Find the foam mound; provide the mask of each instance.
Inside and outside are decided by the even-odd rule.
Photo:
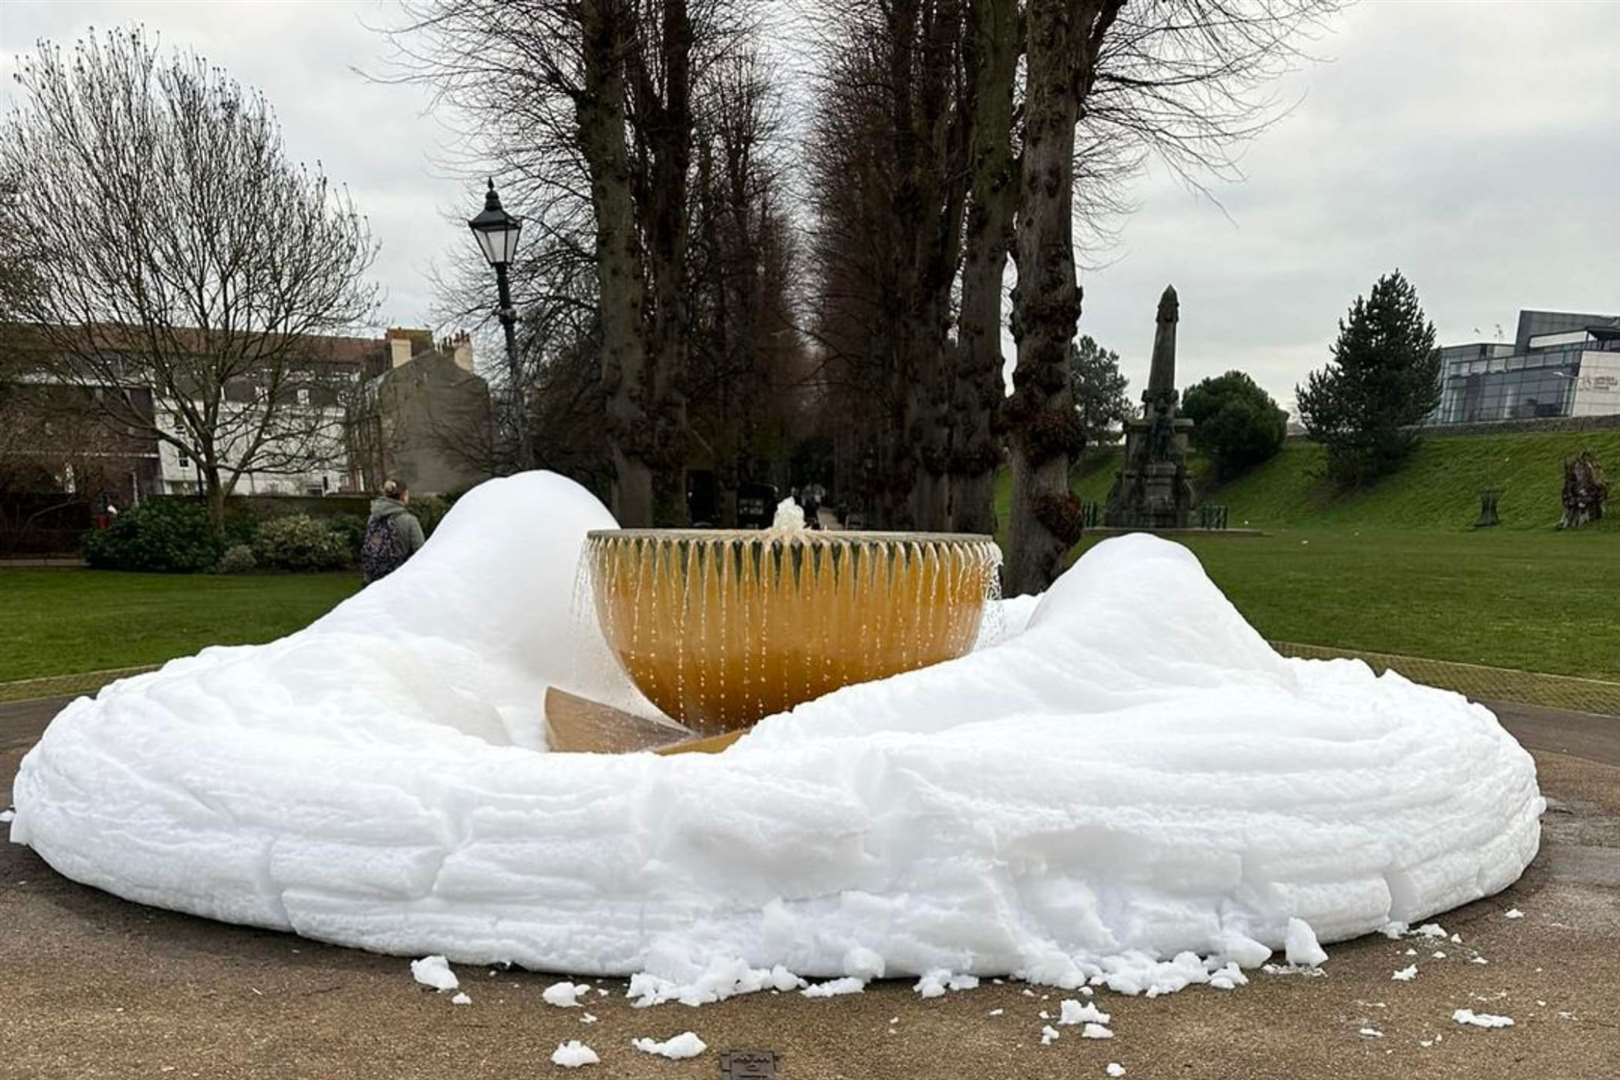
[[[486,483],[462,498],[414,560],[302,631],[264,646],[207,649],[68,705],[20,766],[11,839],[32,847],[63,875],[134,901],[377,951],[593,975],[642,975],[631,988],[646,1000],[699,1000],[816,977],[975,972],[1072,985],[1089,978],[1128,992],[1231,979],[1283,945],[1293,918],[1329,942],[1420,919],[1507,887],[1536,854],[1542,807],[1532,760],[1483,707],[1354,662],[1283,660],[1242,619],[1183,547],[1143,535],[1098,544],[1041,598],[1006,602],[995,639],[952,663],[842,690],[765,721],[722,756],[546,754],[539,703],[548,684],[633,708],[648,708],[609,663],[575,580],[584,533],[615,524],[598,501],[569,480],[537,472]]]

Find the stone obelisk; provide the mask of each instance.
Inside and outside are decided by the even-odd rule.
[[[1156,529],[1187,528],[1193,497],[1185,463],[1192,420],[1177,415],[1179,395],[1175,387],[1176,330],[1179,319],[1179,301],[1173,286],[1167,286],[1159,302],[1148,386],[1143,395],[1142,417],[1125,422],[1126,443],[1123,464],[1110,493],[1104,519],[1107,526]]]

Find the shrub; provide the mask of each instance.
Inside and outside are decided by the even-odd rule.
[[[294,571],[306,571],[339,569],[349,565],[351,558],[343,537],[324,523],[302,513],[267,520],[260,525],[253,549],[258,563],[265,567]]]
[[[257,560],[251,547],[246,544],[237,544],[226,549],[216,567],[216,572],[222,574],[234,574],[249,573],[257,569]]]
[[[417,517],[425,537],[430,537],[440,521],[448,511],[452,501],[441,496],[430,495],[419,498],[413,497],[407,509]]]
[[[204,506],[175,499],[149,498],[119,515],[107,529],[92,531],[85,539],[84,552],[87,562],[94,568],[170,572],[196,572],[210,569],[218,562],[223,544],[213,535]]]
[[[1206,379],[1186,391],[1182,412],[1196,423],[1191,434],[1191,443],[1211,458],[1221,479],[1228,479],[1271,458],[1281,449],[1286,433],[1287,415],[1264,390],[1245,373],[1233,370],[1221,376]]]
[[[330,530],[339,537],[352,563],[358,560],[367,525],[367,518],[354,514],[337,514],[325,519]]]
[[[228,551],[231,547],[244,546],[251,548],[257,535],[259,519],[251,514],[232,513],[228,503],[224,525],[224,534],[223,547]]]

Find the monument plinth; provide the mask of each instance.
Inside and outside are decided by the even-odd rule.
[[[1187,528],[1194,497],[1186,468],[1189,434],[1194,421],[1178,415],[1179,394],[1175,388],[1176,325],[1179,318],[1179,302],[1173,286],[1167,286],[1160,300],[1148,387],[1143,394],[1142,417],[1126,421],[1124,462],[1111,489],[1104,517],[1105,524],[1112,527],[1145,528]]]

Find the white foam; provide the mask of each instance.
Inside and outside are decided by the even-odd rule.
[[[459,979],[454,973],[443,955],[432,955],[411,961],[410,968],[415,981],[439,991],[456,990],[459,986]]]
[[[570,1040],[559,1045],[549,1058],[553,1064],[566,1068],[576,1068],[587,1065],[600,1064],[600,1058],[592,1048],[578,1040]]]
[[[1318,967],[1327,960],[1327,954],[1321,947],[1311,926],[1300,918],[1289,918],[1285,933],[1285,955],[1290,964],[1301,967]]]
[[[1476,1013],[1472,1010],[1459,1008],[1453,1012],[1453,1020],[1460,1025],[1470,1025],[1485,1028],[1513,1027],[1514,1022],[1510,1017],[1485,1013]]]
[[[566,981],[561,981],[547,986],[542,993],[543,1000],[550,1005],[566,1008],[579,1007],[579,997],[589,992],[590,986]]]
[[[806,987],[799,992],[804,996],[811,998],[821,998],[859,993],[864,991],[866,981],[853,977],[846,977],[815,984]]]
[[[648,1054],[661,1056],[674,1060],[696,1057],[704,1052],[706,1045],[693,1031],[687,1031],[662,1042],[647,1037],[637,1038],[632,1041],[634,1048]]]
[[[1110,1014],[1100,1011],[1093,1002],[1082,1003],[1073,999],[1065,999],[1061,1004],[1061,1012],[1060,1025],[1074,1025],[1089,1022],[1106,1025],[1110,1022]]]
[[[708,1001],[760,989],[798,989],[800,978],[858,977],[880,961],[887,975],[1012,975],[1068,989],[1092,982],[1128,993],[1163,993],[1261,962],[1299,918],[1325,943],[1425,918],[1507,887],[1536,853],[1542,804],[1531,759],[1481,705],[1348,661],[1286,661],[1243,621],[1183,547],[1145,535],[1098,543],[1041,598],[1008,603],[999,641],[944,665],[839,691],[768,720],[722,755],[545,754],[540,701],[549,684],[645,713],[651,708],[612,667],[588,607],[574,615],[575,572],[585,531],[614,525],[595,498],[562,477],[535,473],[484,483],[460,500],[416,558],[301,632],[263,646],[211,648],[68,705],[21,764],[11,833],[67,876],[138,902],[384,952],[597,976],[630,976],[637,1001]]]

